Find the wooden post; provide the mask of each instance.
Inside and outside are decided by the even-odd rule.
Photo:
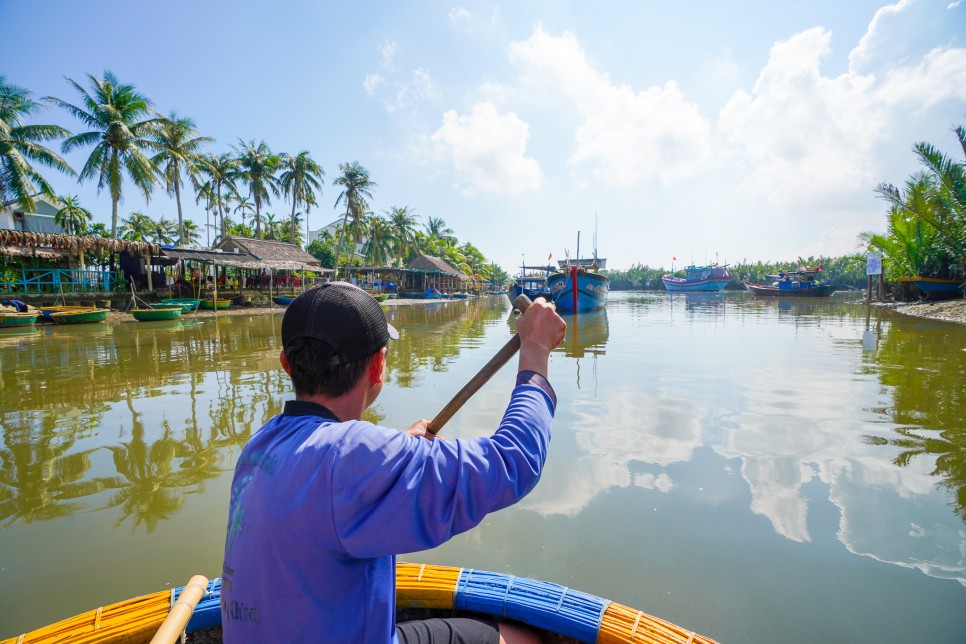
[[[867,278],[867,304],[871,304],[872,294],[872,277],[870,274]]]
[[[146,261],[147,277],[148,287],[149,293],[153,293],[153,287],[152,276],[151,263],[150,252],[145,257]]]

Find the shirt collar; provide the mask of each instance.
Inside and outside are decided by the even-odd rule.
[[[314,402],[305,400],[288,400],[285,403],[282,415],[297,416],[317,416],[337,422],[342,422],[334,413],[324,406]]]

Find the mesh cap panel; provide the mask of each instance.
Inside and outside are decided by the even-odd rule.
[[[308,290],[289,303],[282,322],[282,345],[287,349],[292,341],[301,338],[312,338],[323,343],[331,349],[330,365],[354,362],[368,357],[387,345],[390,339],[398,339],[398,331],[387,322],[384,312],[376,299],[358,287],[345,282],[329,282]]]

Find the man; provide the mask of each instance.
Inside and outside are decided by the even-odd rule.
[[[253,435],[239,457],[233,481],[222,583],[222,622],[226,642],[316,642],[513,641],[527,633],[486,619],[429,620],[395,625],[395,554],[429,549],[477,525],[487,513],[515,504],[537,484],[547,452],[556,397],[546,378],[550,352],[562,341],[567,326],[550,305],[538,299],[516,323],[521,343],[516,385],[501,424],[493,436],[468,440],[434,440],[424,418],[402,433],[359,420],[384,387],[389,339],[399,339],[375,298],[345,282],[330,282],[306,291],[288,306],[282,324],[281,366],[291,377],[297,398]]]

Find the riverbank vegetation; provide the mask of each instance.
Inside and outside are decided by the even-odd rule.
[[[876,193],[889,204],[885,233],[867,232],[862,235],[870,250],[882,253],[886,278],[892,279],[903,276],[960,279],[966,277],[966,165],[963,160],[957,161],[929,143],[919,142],[914,145],[913,151],[922,169],[909,177],[901,187],[882,182],[876,189]],[[966,160],[966,128],[959,126],[953,130]]]
[[[51,95],[35,102],[30,91],[0,79],[0,203],[15,202],[23,211],[34,212],[36,195],[44,195],[62,206],[56,221],[72,234],[181,245],[211,244],[228,235],[284,241],[304,246],[309,239],[308,216],[322,199],[325,171],[308,150],[291,153],[273,151],[264,140],[241,140],[218,154],[207,148],[216,141],[199,133],[193,120],[174,111],[162,116],[148,97],[106,70],[100,78],[88,74],[86,85],[66,79],[77,98],[74,103]],[[465,274],[503,285],[510,277],[471,242],[460,242],[442,217],[428,216],[422,221],[411,206],[395,206],[376,214],[371,205],[378,184],[358,161],[340,163],[331,184],[337,191],[333,207],[342,214],[338,226],[325,228],[306,248],[324,267],[367,266],[403,266],[420,252],[441,258]],[[882,253],[886,279],[904,276],[963,278],[966,267],[966,168],[928,143],[920,142],[912,148],[922,168],[899,187],[882,182],[875,192],[889,204],[886,232],[863,232],[859,241],[866,251]],[[821,267],[827,280],[840,289],[865,288],[865,253],[837,257],[809,257],[790,262],[742,262],[727,266],[735,279],[730,288],[741,288],[741,281],[767,282],[770,276],[804,266]],[[92,222],[93,216],[72,194],[57,196],[41,165],[109,191],[112,204],[110,227]],[[175,199],[176,217],[152,217],[138,210],[122,216],[118,209],[128,183],[148,200],[158,187]],[[661,276],[670,271],[638,264],[627,269],[606,271],[614,290],[662,289]],[[28,123],[47,105],[63,109],[80,123],[83,131],[74,134],[61,126]],[[89,155],[81,170],[76,170],[46,144],[60,140],[61,153],[83,150]],[[191,197],[205,208],[204,225],[183,218],[183,200]],[[966,156],[966,128],[953,130]],[[273,197],[276,205],[291,204],[285,211],[273,211]]]
[[[275,240],[304,245],[309,235],[308,214],[322,199],[325,171],[308,150],[291,153],[274,151],[264,140],[241,140],[218,154],[207,149],[215,140],[199,133],[193,120],[172,110],[166,117],[154,109],[152,100],[107,70],[99,77],[88,75],[86,84],[66,79],[77,98],[74,102],[53,96],[35,102],[30,91],[0,79],[0,203],[14,202],[23,212],[35,212],[37,194],[63,206],[57,222],[73,234],[176,245],[211,244],[228,235]],[[325,230],[307,248],[327,268],[355,265],[402,266],[420,252],[440,257],[465,274],[501,284],[508,276],[470,242],[460,242],[441,217],[428,216],[423,224],[410,206],[394,206],[379,215],[370,206],[377,184],[358,160],[339,164],[339,173],[331,182],[338,192],[333,206],[344,213],[337,231]],[[52,182],[44,176],[41,166],[52,168],[81,182],[96,181],[99,190],[108,190],[112,201],[111,225],[91,224],[93,217],[73,196],[58,197]],[[118,209],[130,184],[148,200],[159,187],[175,199],[176,217],[152,217],[138,210],[123,216]],[[46,106],[58,107],[77,119],[83,131],[73,133],[60,126],[28,124]],[[84,150],[89,155],[79,173],[46,144],[59,140],[62,153]],[[204,206],[206,221],[203,226],[183,217],[183,201],[191,197]],[[272,211],[273,201],[291,204],[286,212]]]

